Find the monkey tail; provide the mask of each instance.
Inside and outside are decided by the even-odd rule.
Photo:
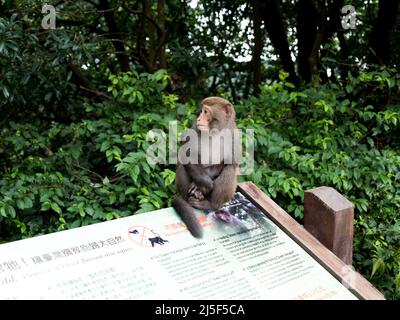
[[[194,210],[182,197],[178,196],[172,201],[172,205],[178,213],[192,235],[197,238],[201,238],[203,236],[203,232],[202,228],[200,224],[196,219]]]

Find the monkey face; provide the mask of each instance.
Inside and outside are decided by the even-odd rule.
[[[210,130],[210,124],[213,118],[212,113],[212,111],[210,107],[206,105],[203,105],[202,110],[198,118],[196,123],[197,127],[200,131],[203,131]]]
[[[235,118],[235,112],[233,106],[226,100],[219,98],[211,98],[213,97],[205,99],[202,103],[202,109],[200,114],[197,119],[196,124],[197,128],[201,131],[208,131],[214,129],[221,130],[227,128],[231,128]],[[205,100],[208,103],[204,103]]]

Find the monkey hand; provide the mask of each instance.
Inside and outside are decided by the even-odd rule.
[[[191,200],[191,199],[202,200],[205,198],[204,195],[204,194],[199,187],[196,186],[193,182],[189,188],[188,193],[188,199]]]

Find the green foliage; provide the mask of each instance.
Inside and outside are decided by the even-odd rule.
[[[169,76],[165,70],[159,70],[152,74],[143,73],[139,75],[137,72],[131,71],[127,72],[122,75],[110,75],[109,78],[112,84],[108,87],[108,91],[112,93],[113,97],[122,99],[122,101],[127,100],[131,104],[136,103],[136,105],[142,105],[145,101],[145,97],[153,95],[156,97],[160,98],[158,101],[153,98],[151,103],[161,103],[163,97],[161,93],[168,83]]]
[[[162,208],[169,205],[170,198],[174,193],[175,168],[148,164],[146,160],[146,152],[151,142],[146,140],[146,133],[155,127],[167,131],[169,123],[173,118],[176,97],[161,94],[167,82],[165,73],[161,72],[152,75],[144,74],[139,76],[131,73],[110,77],[112,91],[117,84],[123,89],[118,95],[121,99],[121,104],[107,103],[85,104],[85,115],[83,119],[68,125],[54,122],[49,127],[20,123],[10,122],[9,126],[3,129],[0,144],[0,165],[3,175],[0,181],[0,222],[3,226],[1,236],[3,242],[85,225],[130,215],[135,212],[143,212]],[[130,99],[136,94],[140,93],[141,99]],[[157,110],[157,113],[151,113],[146,110]]]
[[[30,119],[63,119],[71,116],[79,118],[79,111],[81,107],[81,101],[76,95],[76,87],[72,82],[73,78],[72,65],[89,64],[93,59],[92,55],[95,48],[92,37],[80,34],[73,34],[63,29],[58,29],[53,32],[43,32],[37,27],[30,25],[28,18],[21,20],[15,12],[9,17],[5,16],[0,18],[0,111],[2,115],[0,119],[0,125],[9,120]],[[37,3],[37,8],[31,12],[41,14],[41,4]]]

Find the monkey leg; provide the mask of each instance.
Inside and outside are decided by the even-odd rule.
[[[237,183],[236,170],[237,165],[225,165],[225,166],[221,173],[214,181],[214,187],[209,197],[210,202],[213,208],[217,207],[217,209],[221,208],[223,204],[231,200],[236,192]]]

